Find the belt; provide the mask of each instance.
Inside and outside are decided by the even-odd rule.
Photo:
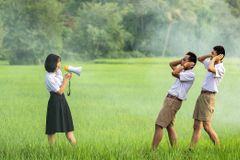
[[[202,89],[201,94],[216,94],[216,92],[209,91],[205,90],[203,90]]]
[[[178,100],[178,101],[182,101],[183,100],[179,98],[170,94],[166,94],[168,95],[166,97]]]

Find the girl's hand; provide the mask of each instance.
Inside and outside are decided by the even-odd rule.
[[[66,80],[70,80],[72,76],[72,73],[68,73],[64,75],[64,79]]]
[[[69,79],[73,78],[72,77],[72,73],[68,73],[69,75]]]

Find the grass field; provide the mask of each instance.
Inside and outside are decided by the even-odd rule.
[[[75,127],[75,135],[77,139],[77,145],[73,147],[67,141],[64,134],[57,134],[57,143],[52,147],[48,145],[47,138],[45,134],[45,121],[47,106],[49,95],[45,88],[44,80],[45,72],[43,66],[10,66],[5,62],[0,63],[0,87],[1,91],[0,100],[0,159],[67,159],[152,159],[170,159],[174,160],[179,159],[215,159],[240,159],[240,98],[239,94],[240,88],[239,84],[240,80],[240,59],[226,59],[225,62],[226,73],[219,89],[220,91],[217,95],[216,107],[213,120],[213,125],[219,135],[222,144],[217,148],[212,145],[208,137],[204,131],[196,149],[192,152],[188,152],[187,149],[191,138],[193,121],[192,116],[195,102],[200,92],[201,85],[205,75],[203,67],[199,62],[195,70],[196,76],[196,80],[188,95],[188,100],[183,103],[182,107],[177,115],[176,124],[176,128],[179,139],[179,143],[177,147],[172,149],[169,144],[166,131],[162,142],[156,152],[152,152],[150,149],[154,128],[154,123],[168,90],[174,81],[170,73],[168,62],[175,59],[152,58],[154,59],[141,59],[119,60],[114,63],[114,60],[99,60],[96,62],[79,64],[83,66],[83,74],[79,77],[74,75],[71,81],[71,96],[67,98],[69,104],[71,109]],[[78,65],[76,62],[71,64]]]

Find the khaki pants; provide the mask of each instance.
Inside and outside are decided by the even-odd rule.
[[[170,125],[174,125],[175,116],[177,112],[180,108],[182,103],[182,101],[179,101],[179,100],[167,97],[166,97],[164,101],[163,107],[159,113],[159,114],[155,123],[156,124],[164,128],[165,128]]]
[[[196,103],[194,112],[193,117],[194,119],[202,121],[211,121],[212,115],[214,111],[215,105],[215,94],[211,94],[201,93],[198,98]]]

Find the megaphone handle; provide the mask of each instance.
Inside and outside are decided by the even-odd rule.
[[[69,82],[67,95],[70,96],[71,92],[71,87],[70,89],[71,83],[69,79]]]

